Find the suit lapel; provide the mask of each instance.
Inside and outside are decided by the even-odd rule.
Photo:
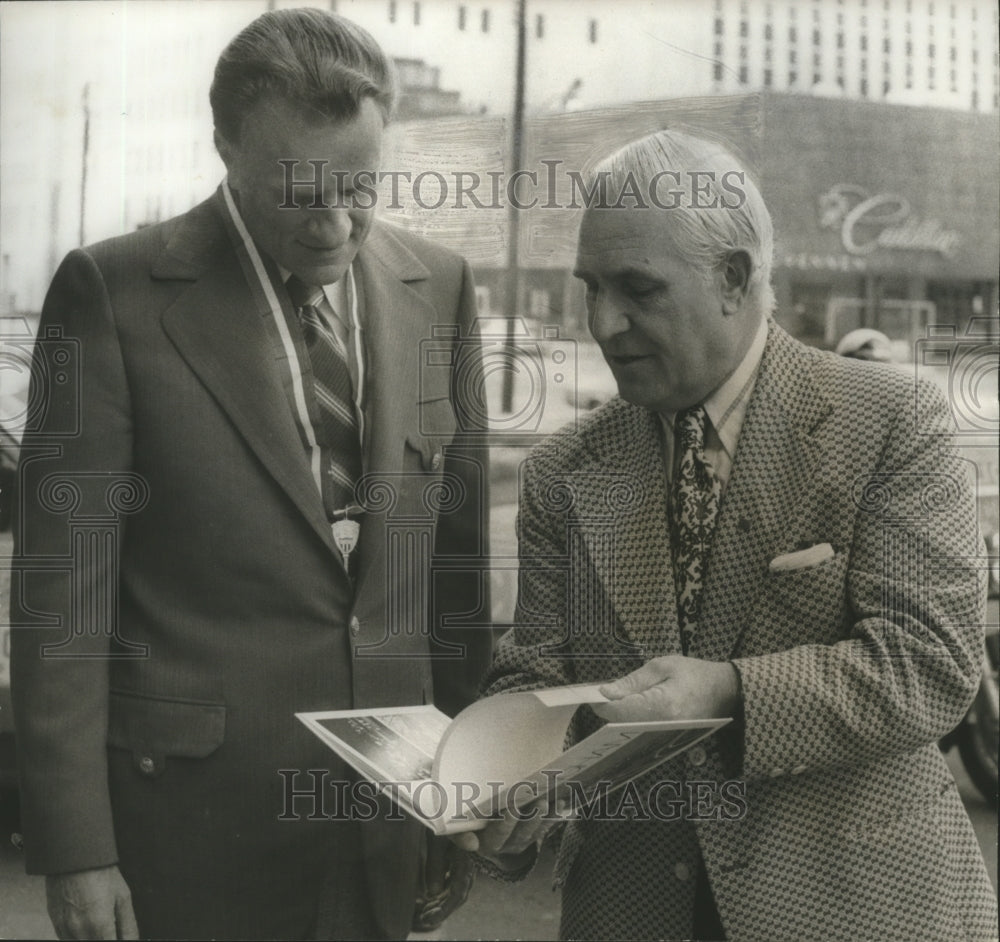
[[[367,433],[365,470],[377,479],[383,476],[398,493],[407,437],[419,433],[420,365],[420,343],[429,338],[435,310],[408,284],[426,280],[430,273],[419,259],[382,227],[376,226],[358,256],[360,302],[364,313],[364,341],[367,361],[366,424]],[[392,513],[368,514],[363,521],[359,550],[358,592],[362,591],[368,574],[384,572],[382,562],[386,549],[386,522]]]
[[[577,497],[576,523],[580,527],[591,563],[617,616],[624,636],[618,640],[636,646],[635,653],[648,657],[681,650],[673,583],[666,505],[666,481],[657,416],[618,399],[612,407],[619,412],[600,427],[613,430],[614,436],[592,442],[593,463],[582,466],[579,482],[573,484]],[[609,524],[614,540],[608,548]]]
[[[249,446],[324,542],[333,550],[332,540],[318,493],[284,391],[266,329],[236,255],[211,200],[191,213],[152,270],[153,278],[194,281],[162,315],[162,326],[180,354],[220,405]]]
[[[815,472],[822,455],[811,434],[830,408],[811,375],[810,363],[784,331],[772,324],[755,388],[742,429],[732,474],[722,503],[705,584],[700,625],[692,641],[690,655],[711,660],[726,660],[735,649],[764,581],[769,561],[781,550],[783,539],[796,515],[797,503],[811,492]]]

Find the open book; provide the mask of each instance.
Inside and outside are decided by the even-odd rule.
[[[580,806],[623,785],[711,734],[730,719],[608,723],[565,751],[563,747],[571,718],[580,705],[607,702],[596,685],[574,685],[557,688],[495,695],[469,705],[453,720],[431,705],[295,714],[303,723],[344,760],[390,796],[399,807],[439,834],[482,829],[492,813],[505,809],[523,813],[531,806],[554,808],[567,799]]]

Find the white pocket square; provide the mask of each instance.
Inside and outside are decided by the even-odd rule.
[[[783,572],[815,566],[834,556],[834,551],[832,545],[828,543],[820,543],[801,550],[775,557],[769,564],[769,571],[774,572]]]

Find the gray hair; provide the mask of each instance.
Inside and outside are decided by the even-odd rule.
[[[608,194],[639,193],[652,198],[648,211],[671,213],[671,238],[676,254],[706,277],[721,266],[733,251],[745,251],[751,259],[750,294],[766,314],[773,310],[775,302],[770,280],[773,261],[773,230],[771,218],[759,190],[740,162],[719,143],[674,130],[663,130],[631,142],[601,161],[589,174],[593,185],[604,177]],[[669,203],[663,200],[664,192],[656,184],[666,175],[678,183],[668,191]],[[623,206],[621,197],[612,209]]]

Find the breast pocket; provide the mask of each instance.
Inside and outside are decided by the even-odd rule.
[[[444,461],[444,450],[454,437],[457,425],[455,414],[448,396],[418,402],[419,423],[417,429],[407,435],[406,442],[409,450],[414,453],[420,470],[431,473],[438,472],[442,469]]]
[[[750,628],[743,640],[744,654],[755,654],[788,649],[793,646],[812,643],[832,644],[846,637],[848,627],[844,609],[848,555],[841,551],[817,565],[783,572],[768,572],[759,604]]]

